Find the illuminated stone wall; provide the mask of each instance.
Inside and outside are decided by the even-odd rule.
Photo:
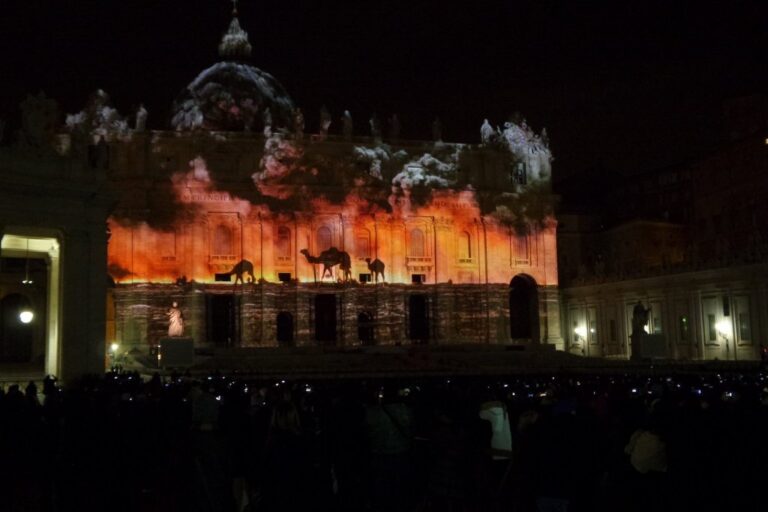
[[[173,299],[181,302],[190,321],[188,332],[200,346],[210,344],[210,307],[204,295],[233,293],[237,295],[236,345],[261,346],[276,344],[275,317],[279,311],[291,311],[295,320],[295,344],[315,343],[311,301],[317,291],[315,278],[338,295],[337,345],[358,344],[357,315],[364,310],[374,314],[377,345],[408,340],[407,296],[414,292],[428,295],[431,342],[509,342],[509,283],[514,276],[524,274],[550,295],[557,286],[556,228],[547,181],[519,182],[519,162],[501,147],[419,142],[390,147],[365,139],[350,141],[312,137],[299,141],[287,135],[267,137],[244,134],[143,132],[109,144],[109,176],[122,197],[110,220],[109,271],[115,282],[116,338],[127,344],[156,343],[166,326],[165,311]],[[350,283],[338,284],[344,277],[339,265],[333,267],[333,277],[322,277],[323,265],[310,263],[303,250],[314,258],[331,247],[350,254]],[[547,304],[541,303],[539,338],[559,342],[559,313],[546,314]],[[386,285],[360,282],[376,279],[365,258],[383,261]],[[232,284],[216,283],[216,274],[229,274]],[[542,292],[540,300],[555,306]],[[234,284],[240,272],[244,283]],[[522,203],[516,214],[514,201]]]

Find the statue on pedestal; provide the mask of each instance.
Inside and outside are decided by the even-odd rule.
[[[183,337],[184,322],[182,313],[178,306],[178,303],[174,301],[171,308],[166,313],[169,319],[168,334],[169,337]]]
[[[632,331],[631,335],[632,345],[632,349],[631,360],[637,360],[642,359],[642,343],[648,333],[645,331],[645,327],[648,323],[650,308],[645,308],[639,299],[633,308],[632,323]]]

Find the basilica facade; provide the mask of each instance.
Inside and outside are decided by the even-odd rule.
[[[234,347],[323,344],[340,346],[413,343],[560,343],[555,224],[549,187],[551,156],[545,134],[535,134],[520,118],[493,129],[486,120],[479,145],[443,142],[438,124],[432,141],[400,140],[396,117],[388,120],[386,131],[375,115],[355,131],[349,111],[338,120],[322,109],[317,133],[305,133],[304,116],[274,77],[248,64],[249,38],[235,17],[219,48],[222,60],[199,74],[177,97],[169,131],[145,131],[141,110],[131,128],[110,108],[106,94],[97,91],[82,112],[68,117],[68,133],[61,137],[62,151],[81,154],[94,168],[107,174],[120,198],[109,221],[108,270],[113,281],[108,308],[108,337],[128,347],[151,347],[167,334],[167,309],[176,301],[185,318],[185,336],[193,339],[196,347]]]

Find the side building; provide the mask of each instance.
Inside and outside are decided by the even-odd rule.
[[[679,359],[757,360],[768,343],[768,213],[765,201],[768,184],[763,175],[768,166],[768,150],[764,124],[757,123],[748,134],[738,131],[738,139],[729,141],[700,160],[619,180],[601,177],[593,183],[611,183],[609,198],[591,209],[567,196],[559,214],[558,240],[564,331],[569,352],[586,356],[626,358],[632,356],[631,328],[634,307],[639,301],[650,310],[645,330],[663,344],[663,350],[656,350],[654,356]],[[573,184],[563,184],[563,190],[570,190]]]

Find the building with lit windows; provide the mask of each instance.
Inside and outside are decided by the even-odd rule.
[[[631,331],[633,308],[639,299],[650,312],[645,330],[657,338],[661,345],[654,355],[660,358],[686,359],[755,360],[768,345],[768,211],[765,200],[768,191],[768,180],[764,179],[768,163],[764,98],[756,96],[728,102],[725,109],[729,140],[708,155],[693,162],[618,180],[602,175],[591,181],[610,185],[611,193],[588,206],[579,201],[578,186],[563,182],[564,204],[558,219],[558,252],[565,335],[569,352],[594,357],[628,358],[632,353]]]

